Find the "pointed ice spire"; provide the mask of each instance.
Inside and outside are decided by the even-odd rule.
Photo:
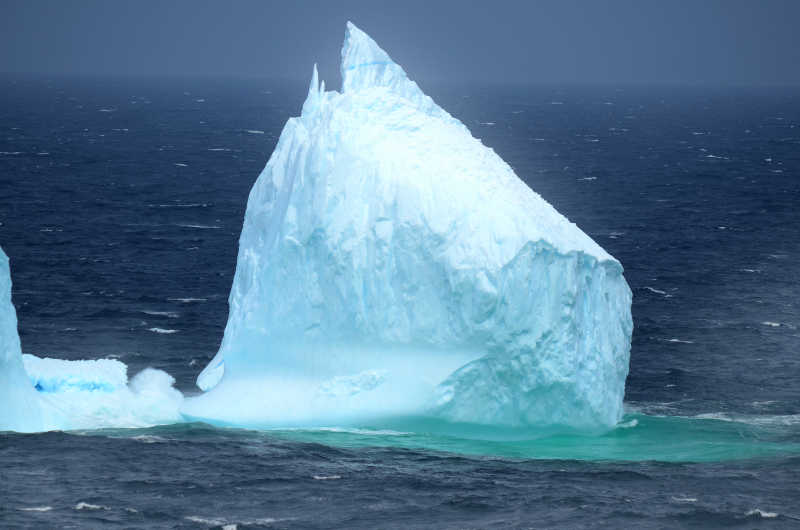
[[[313,112],[319,105],[324,88],[324,82],[320,87],[317,65],[315,62],[313,69],[312,77],[310,82],[308,94],[306,100],[303,105],[302,114],[307,115]]]
[[[318,92],[319,88],[318,71],[317,63],[314,63],[312,74],[312,76],[309,87],[309,97],[313,93]]]
[[[348,20],[345,40],[342,50],[341,72],[342,78],[342,92],[346,93],[375,86],[398,87],[405,84],[409,81],[403,69],[393,61],[385,51],[378,46],[374,40]]]

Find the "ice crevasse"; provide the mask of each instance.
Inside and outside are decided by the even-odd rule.
[[[219,352],[197,379],[203,394],[186,400],[182,410],[188,417],[244,426],[306,426],[356,422],[396,415],[424,415],[448,421],[516,427],[558,425],[580,428],[612,427],[621,417],[632,330],[631,295],[620,263],[519,179],[509,165],[429,97],[369,36],[348,22],[341,64],[342,92],[326,91],[315,70],[301,116],[287,121],[272,156],[251,190],[240,240],[236,272],[229,300],[229,317]]]

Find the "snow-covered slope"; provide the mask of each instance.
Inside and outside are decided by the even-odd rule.
[[[559,424],[580,427],[611,426],[620,419],[632,329],[630,292],[616,260],[521,181],[493,150],[485,146],[460,122],[435,104],[370,37],[349,22],[342,57],[343,92],[325,91],[315,71],[301,117],[288,120],[276,148],[250,193],[231,293],[229,318],[220,351],[198,378],[199,387],[212,390],[187,402],[184,411],[192,416],[234,424],[317,425],[397,414],[425,414],[456,421],[518,426]]]

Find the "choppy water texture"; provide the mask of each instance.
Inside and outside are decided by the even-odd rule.
[[[471,426],[447,427],[411,418],[360,428],[254,432],[193,423],[140,430],[0,435],[0,527],[193,527],[396,527],[800,527],[800,336],[799,299],[800,103],[797,90],[652,87],[422,87],[512,165],[517,174],[622,262],[634,295],[635,326],[626,401],[629,412],[619,429],[597,436],[551,433],[488,432]],[[271,81],[58,79],[2,78],[0,88],[0,243],[10,256],[23,351],[42,356],[121,359],[133,373],[150,365],[170,372],[186,393],[221,341],[247,193],[272,150],[286,118],[299,112],[305,86]]]

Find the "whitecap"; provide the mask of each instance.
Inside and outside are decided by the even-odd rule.
[[[777,403],[777,401],[775,400],[767,400],[765,401],[753,401],[751,404],[755,407],[761,408],[762,407],[766,407],[773,404]]]
[[[343,478],[339,475],[314,475],[313,478],[315,480],[337,480]]]
[[[209,205],[206,203],[173,203],[171,204],[149,204],[148,207],[153,208],[189,208],[202,207],[206,207]]]
[[[763,511],[757,508],[747,511],[746,516],[758,515],[762,518],[776,518],[779,514],[775,512],[771,512]]]
[[[800,424],[800,414],[778,415],[733,415],[723,412],[705,413],[691,417],[697,419],[706,419],[747,424],[757,426],[794,426]]]
[[[192,515],[184,517],[187,521],[213,526],[221,526],[226,524],[226,521],[221,519],[207,518],[199,516]]]
[[[20,508],[18,509],[22,511],[35,512],[47,512],[52,510],[53,508],[50,506],[36,506],[32,507],[28,507]]]
[[[175,225],[181,227],[185,228],[204,229],[218,229],[222,227],[215,225],[190,224],[186,223],[180,223]]]
[[[252,134],[258,134],[263,135],[264,133],[264,131],[260,130],[245,130],[245,132]]]
[[[145,310],[140,311],[145,314],[156,316],[164,316],[170,318],[179,318],[179,313],[171,311],[161,311]]]
[[[88,510],[92,511],[103,510],[110,510],[111,508],[107,506],[99,505],[92,504],[84,502],[78,502],[74,507],[75,510]]]
[[[188,297],[184,298],[169,298],[166,300],[171,301],[184,303],[203,302],[207,301],[207,298],[199,298]]]
[[[155,443],[160,443],[168,441],[168,440],[162,437],[154,435],[138,435],[130,438],[138,442],[150,444]]]
[[[320,427],[312,430],[328,432],[363,435],[384,436],[404,436],[413,434],[409,432],[397,431],[386,429],[365,429],[355,428],[333,427]],[[300,430],[308,430],[306,429],[297,429]]]
[[[692,503],[697,502],[697,498],[693,497],[688,497],[684,496],[680,497],[672,496],[671,499],[672,500],[676,502],[683,503]]]
[[[175,329],[167,329],[155,327],[151,328],[148,328],[148,331],[161,334],[171,334],[179,332],[179,330]]]

